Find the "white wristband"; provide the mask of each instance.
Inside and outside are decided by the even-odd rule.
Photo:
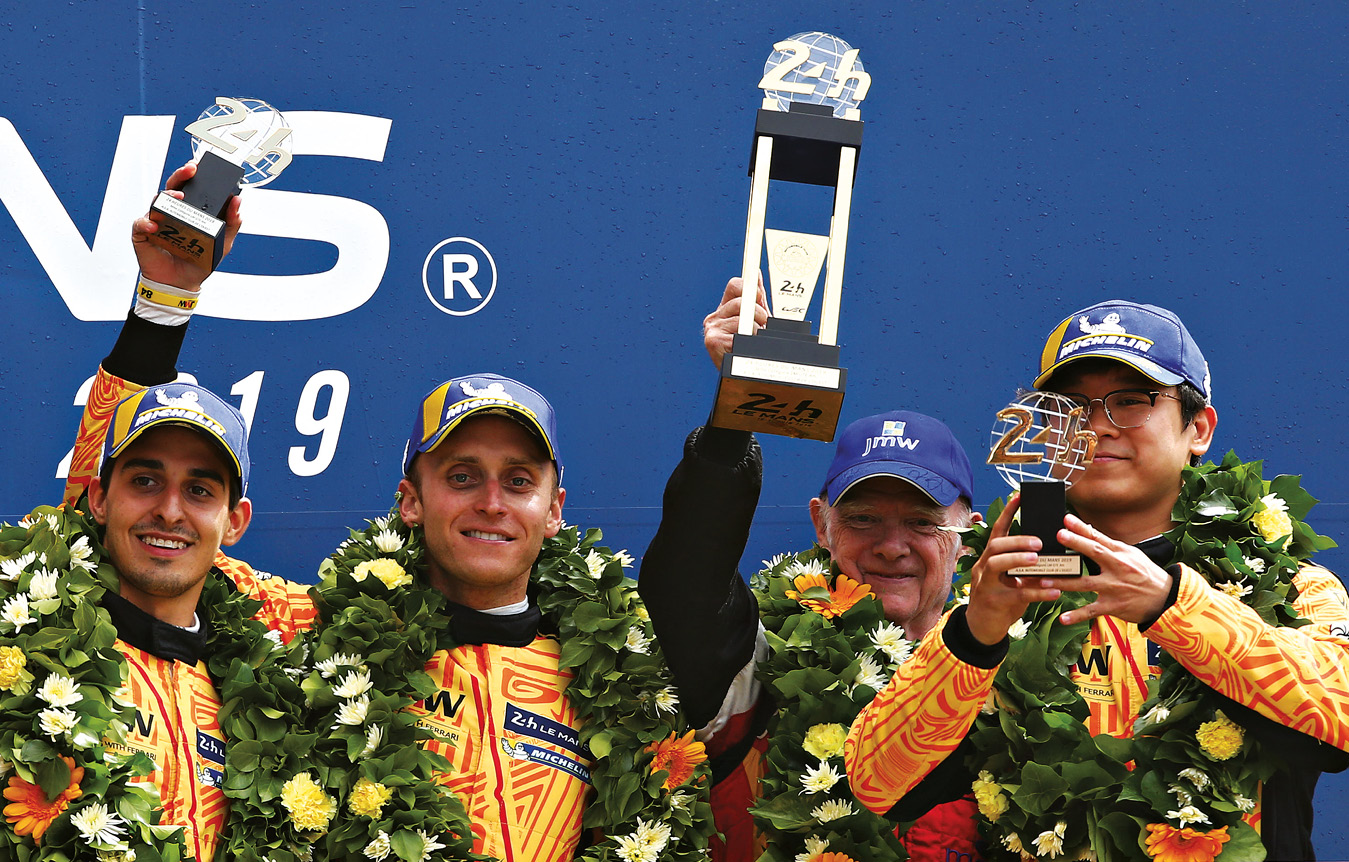
[[[139,317],[153,323],[171,326],[185,325],[190,319],[197,304],[200,292],[163,284],[149,279],[142,274],[137,287],[134,313]]]

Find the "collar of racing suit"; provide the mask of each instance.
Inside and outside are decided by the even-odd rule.
[[[527,609],[514,614],[502,615],[487,614],[450,601],[446,601],[446,612],[450,618],[449,634],[459,645],[475,645],[490,644],[512,647],[523,647],[531,643],[539,633],[542,620],[541,612],[532,594]]]
[[[117,594],[108,591],[103,596],[102,605],[108,612],[120,640],[132,646],[162,659],[175,660],[194,666],[204,656],[210,631],[209,619],[203,608],[199,607],[197,613],[202,625],[194,633],[159,620]]]

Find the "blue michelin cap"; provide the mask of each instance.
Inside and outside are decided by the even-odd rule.
[[[239,411],[210,391],[194,384],[175,382],[142,390],[120,401],[114,409],[102,455],[104,461],[115,458],[143,433],[152,428],[164,425],[184,426],[203,432],[223,450],[240,483],[241,495],[246,495],[250,469],[247,441],[247,426]]]
[[[560,485],[563,466],[556,447],[556,418],[550,403],[533,388],[501,375],[483,373],[454,378],[443,383],[425,396],[419,407],[403,458],[403,472],[407,475],[414,459],[420,453],[432,451],[462,422],[471,416],[486,414],[505,415],[523,424],[539,438],[557,470]]]
[[[892,411],[863,418],[851,423],[838,438],[835,456],[828,470],[822,494],[831,506],[858,482],[877,476],[892,476],[911,483],[941,506],[949,506],[961,496],[973,501],[973,474],[967,454],[946,425],[931,417],[911,411]]]
[[[1195,386],[1207,401],[1211,401],[1211,383],[1208,365],[1194,340],[1176,315],[1165,308],[1123,300],[1110,300],[1083,309],[1067,317],[1050,332],[1041,355],[1038,374],[1033,385],[1040,389],[1057,370],[1069,363],[1088,357],[1099,357],[1119,361],[1135,369],[1157,383],[1167,386],[1188,382]]]

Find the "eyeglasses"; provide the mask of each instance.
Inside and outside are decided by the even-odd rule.
[[[1171,393],[1154,390],[1130,389],[1114,390],[1101,398],[1090,398],[1078,393],[1062,393],[1083,410],[1084,417],[1089,420],[1095,403],[1099,402],[1103,406],[1106,416],[1113,425],[1121,429],[1140,427],[1147,422],[1159,396],[1181,401],[1179,397]]]

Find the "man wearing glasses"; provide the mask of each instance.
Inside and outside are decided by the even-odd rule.
[[[1094,459],[1067,495],[1073,509],[1057,538],[1086,559],[1089,576],[1053,579],[1010,576],[1008,571],[1036,563],[1039,538],[1009,534],[1019,501],[1015,496],[991,529],[987,546],[973,569],[970,601],[949,614],[854,723],[848,741],[847,766],[853,790],[871,810],[884,813],[904,797],[922,793],[934,803],[969,789],[973,778],[957,748],[989,694],[999,665],[1008,652],[1009,631],[1032,602],[1056,600],[1063,592],[1094,592],[1094,600],[1059,616],[1059,624],[1091,623],[1088,642],[1071,676],[1090,709],[1090,733],[1129,737],[1162,648],[1209,688],[1255,710],[1242,717],[1251,733],[1268,744],[1278,733],[1285,766],[1264,786],[1260,833],[1269,859],[1314,859],[1311,843],[1312,796],[1319,771],[1344,769],[1349,741],[1349,648],[1345,590],[1333,573],[1305,564],[1294,578],[1299,594],[1294,608],[1313,624],[1299,628],[1270,626],[1249,606],[1217,589],[1190,567],[1172,562],[1176,551],[1164,534],[1171,529],[1184,468],[1208,452],[1216,425],[1208,367],[1192,337],[1174,314],[1159,307],[1111,300],[1069,315],[1051,331],[1041,355],[1035,387],[1066,395],[1083,407],[1098,441]]]

